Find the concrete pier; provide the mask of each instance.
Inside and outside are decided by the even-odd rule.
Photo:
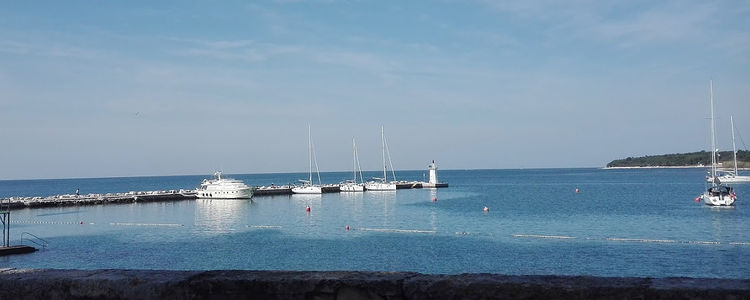
[[[114,204],[144,202],[178,201],[196,199],[195,191],[191,190],[171,190],[167,191],[148,191],[121,193],[93,194],[81,195],[68,194],[43,197],[13,197],[0,199],[1,206],[5,209],[13,210],[17,209],[85,205]],[[285,185],[283,186],[266,186],[256,187],[253,196],[292,195],[292,186]],[[397,183],[397,189],[441,188],[448,187],[448,184],[442,183],[433,184],[426,182],[420,182],[414,181],[408,182],[404,181]],[[340,187],[336,183],[322,186],[322,193],[336,193],[340,192]]]
[[[178,299],[750,299],[750,279],[601,277],[581,276],[515,276],[492,274],[433,275],[405,272],[320,271],[230,271],[226,270],[204,271],[124,270],[57,270],[13,269],[0,269],[0,299],[157,299],[161,300]]]
[[[411,189],[432,188],[447,188],[449,184],[445,183],[439,183],[419,182],[406,182],[402,183],[397,183],[397,189]]]
[[[44,197],[12,197],[0,200],[2,204],[3,208],[14,209],[32,208],[65,206],[88,205],[145,202],[175,201],[192,199],[196,199],[194,191],[182,190],[172,190],[168,191],[156,191],[100,194],[74,195],[59,195]]]

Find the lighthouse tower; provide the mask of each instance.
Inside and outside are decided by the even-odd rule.
[[[437,174],[437,166],[433,160],[431,164],[429,166],[428,164],[429,176],[429,183],[434,185],[438,183]]]

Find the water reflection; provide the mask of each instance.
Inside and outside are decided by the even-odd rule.
[[[382,214],[379,216],[375,215],[376,219],[378,217],[382,218],[381,226],[387,226],[391,225],[390,219],[394,216],[394,212],[395,204],[397,200],[397,193],[394,191],[377,191],[373,192],[366,192],[365,201],[372,204],[370,205],[375,208],[380,207],[382,210]]]
[[[350,207],[351,213],[351,220],[356,223],[360,223],[362,221],[366,211],[364,204],[364,193],[341,193],[339,197],[343,200],[343,204]]]
[[[211,235],[233,232],[239,228],[242,222],[245,207],[253,204],[252,200],[242,199],[197,199],[195,202],[195,225],[194,232]]]
[[[724,218],[728,218],[734,211],[735,206],[723,206],[725,207],[717,206],[711,206],[710,208],[712,220],[712,232],[713,240],[721,242],[723,241],[723,229],[726,226],[723,221]]]
[[[429,220],[430,226],[433,231],[437,231],[437,210],[436,205],[433,205],[430,210],[430,215]],[[435,204],[437,204],[438,198],[437,199],[438,189],[436,188],[432,188],[434,189],[430,189],[430,201],[431,201]]]

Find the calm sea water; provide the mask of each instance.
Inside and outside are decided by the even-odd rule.
[[[451,184],[449,188],[303,196],[299,195],[257,197],[250,200],[207,200],[52,208],[12,211],[11,243],[28,243],[26,231],[49,241],[49,247],[33,254],[0,257],[0,267],[97,269],[102,268],[192,270],[218,269],[287,270],[357,270],[412,271],[427,273],[476,273],[582,275],[659,277],[674,276],[737,278],[750,278],[750,205],[750,185],[736,185],[740,199],[734,208],[712,208],[693,201],[704,189],[704,169],[644,169],[622,170],[579,169],[537,169],[529,170],[440,170],[440,180]],[[205,176],[175,176],[165,177],[0,181],[0,197],[73,193],[77,187],[84,193],[98,193],[195,188]],[[307,174],[230,175],[251,185],[286,184]],[[396,172],[400,179],[422,181],[425,171]],[[323,182],[335,183],[348,177],[349,173],[323,173]]]

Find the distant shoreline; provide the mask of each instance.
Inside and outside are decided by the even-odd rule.
[[[612,167],[604,167],[601,169],[647,169],[668,168],[706,168],[706,166],[700,165],[693,165],[689,166],[632,166]]]
[[[698,168],[710,168],[710,166],[698,165],[692,165],[690,166],[633,166],[611,167],[605,167],[601,168],[606,170],[609,169],[675,169]],[[738,170],[750,170],[750,168],[738,168]],[[719,168],[722,169],[724,168]]]

